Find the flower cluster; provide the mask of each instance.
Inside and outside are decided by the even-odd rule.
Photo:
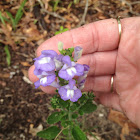
[[[57,88],[57,90],[59,94],[64,101],[69,100],[73,102],[76,102],[82,95],[81,91],[84,87],[85,80],[87,76],[87,74],[89,70],[89,66],[84,64],[85,65],[82,65],[75,62],[81,57],[82,53],[82,48],[78,46],[74,48],[64,49],[62,43],[59,43],[58,47],[59,51],[62,54],[58,54],[53,50],[46,50],[42,51],[40,56],[39,57],[34,59],[35,61],[34,66],[35,64],[35,67],[34,74],[40,79],[34,83],[36,88],[37,88],[40,86],[45,86],[43,87],[50,86]],[[73,50],[74,52],[74,58],[73,55]]]

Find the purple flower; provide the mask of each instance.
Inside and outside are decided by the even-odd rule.
[[[64,64],[62,68],[59,72],[58,74],[60,78],[64,79],[65,80],[69,80],[73,78],[75,76],[79,76],[83,75],[84,70],[84,66],[80,64],[76,64],[75,62],[71,62],[70,57],[68,56],[64,56],[62,60],[65,64]]]
[[[42,78],[41,78],[37,81],[34,83],[36,89],[37,88],[40,86],[40,85],[46,87],[44,86],[48,86],[52,84],[55,80],[56,75],[54,73],[53,75],[49,75],[45,76],[47,75],[43,76],[42,74]]]
[[[74,48],[74,61],[76,61],[81,57],[83,50],[81,47],[78,46]]]
[[[77,89],[77,87],[75,85],[75,80],[70,80],[68,85],[67,85],[60,87],[59,91],[58,92],[63,100],[65,101],[70,99],[70,101],[74,102],[78,101],[78,100],[82,95],[81,90]]]
[[[61,54],[59,55],[58,55],[54,58],[55,66],[56,70],[60,70],[62,68],[63,64],[62,60],[64,56]]]
[[[78,88],[82,90],[84,88],[84,84],[86,80],[87,75],[89,71],[89,66],[85,64],[83,65],[84,67],[84,71],[83,75],[78,78]]]
[[[44,71],[50,71],[55,70],[55,63],[53,59],[55,58],[53,57],[57,57],[58,54],[54,51],[52,50],[45,50],[40,53],[42,53],[39,57],[34,59],[35,61],[34,66],[35,64],[36,69]]]

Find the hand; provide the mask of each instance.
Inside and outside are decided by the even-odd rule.
[[[104,20],[89,24],[81,27],[58,35],[53,37],[46,41],[37,49],[36,54],[38,56],[40,55],[42,50],[47,50],[51,49],[58,52],[57,45],[59,41],[63,42],[66,49],[72,46],[79,46],[83,47],[83,55],[79,61],[79,63],[86,64],[90,66],[90,71],[88,75],[84,90],[84,91],[88,91],[93,90],[95,94],[99,99],[102,104],[108,107],[112,107],[117,110],[121,111],[126,114],[129,119],[140,127],[140,18],[138,17],[131,18],[121,19],[122,29],[122,34],[121,39],[119,44],[119,33],[117,21],[116,19],[112,19]],[[29,78],[33,83],[39,79],[33,74],[34,66],[29,69]],[[55,89],[51,87],[41,87],[42,91],[49,93],[53,93]],[[114,74],[114,92],[110,92],[111,86],[111,78]]]

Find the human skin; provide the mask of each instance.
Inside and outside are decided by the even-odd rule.
[[[36,52],[37,57],[40,55],[42,50],[54,50],[58,52],[57,46],[59,41],[63,42],[64,48],[68,48],[72,46],[81,46],[83,49],[83,55],[78,62],[82,64],[86,64],[90,66],[90,70],[86,81],[84,91],[89,91],[93,90],[96,96],[104,106],[111,107],[117,110],[122,112],[134,123],[140,128],[140,17],[134,17],[130,18],[121,19],[122,31],[120,42],[119,41],[119,33],[118,24],[116,19],[110,19],[98,21],[63,33],[53,37],[47,40],[42,44],[38,48]],[[39,79],[33,74],[34,66],[31,66],[29,70],[29,78],[33,83]],[[47,93],[54,93],[55,89],[51,87],[41,87],[42,90]],[[114,77],[113,92],[111,92],[111,80],[112,74]]]

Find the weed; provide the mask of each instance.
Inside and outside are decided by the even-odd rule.
[[[6,60],[9,67],[11,63],[11,57],[10,52],[8,48],[8,46],[7,44],[4,48],[6,55]]]
[[[61,25],[59,31],[57,31],[56,30],[55,35],[62,33],[69,30],[67,29],[69,28],[65,28],[62,26]]]
[[[23,9],[27,0],[23,0],[23,1],[20,6],[20,7],[17,12],[14,18],[13,16],[10,12],[6,11],[7,14],[10,19],[11,20],[9,20],[3,16],[2,15],[0,11],[0,19],[3,25],[4,24],[5,26],[5,21],[9,22],[9,24],[10,22],[12,26],[15,31],[16,27],[21,19],[23,15]]]

